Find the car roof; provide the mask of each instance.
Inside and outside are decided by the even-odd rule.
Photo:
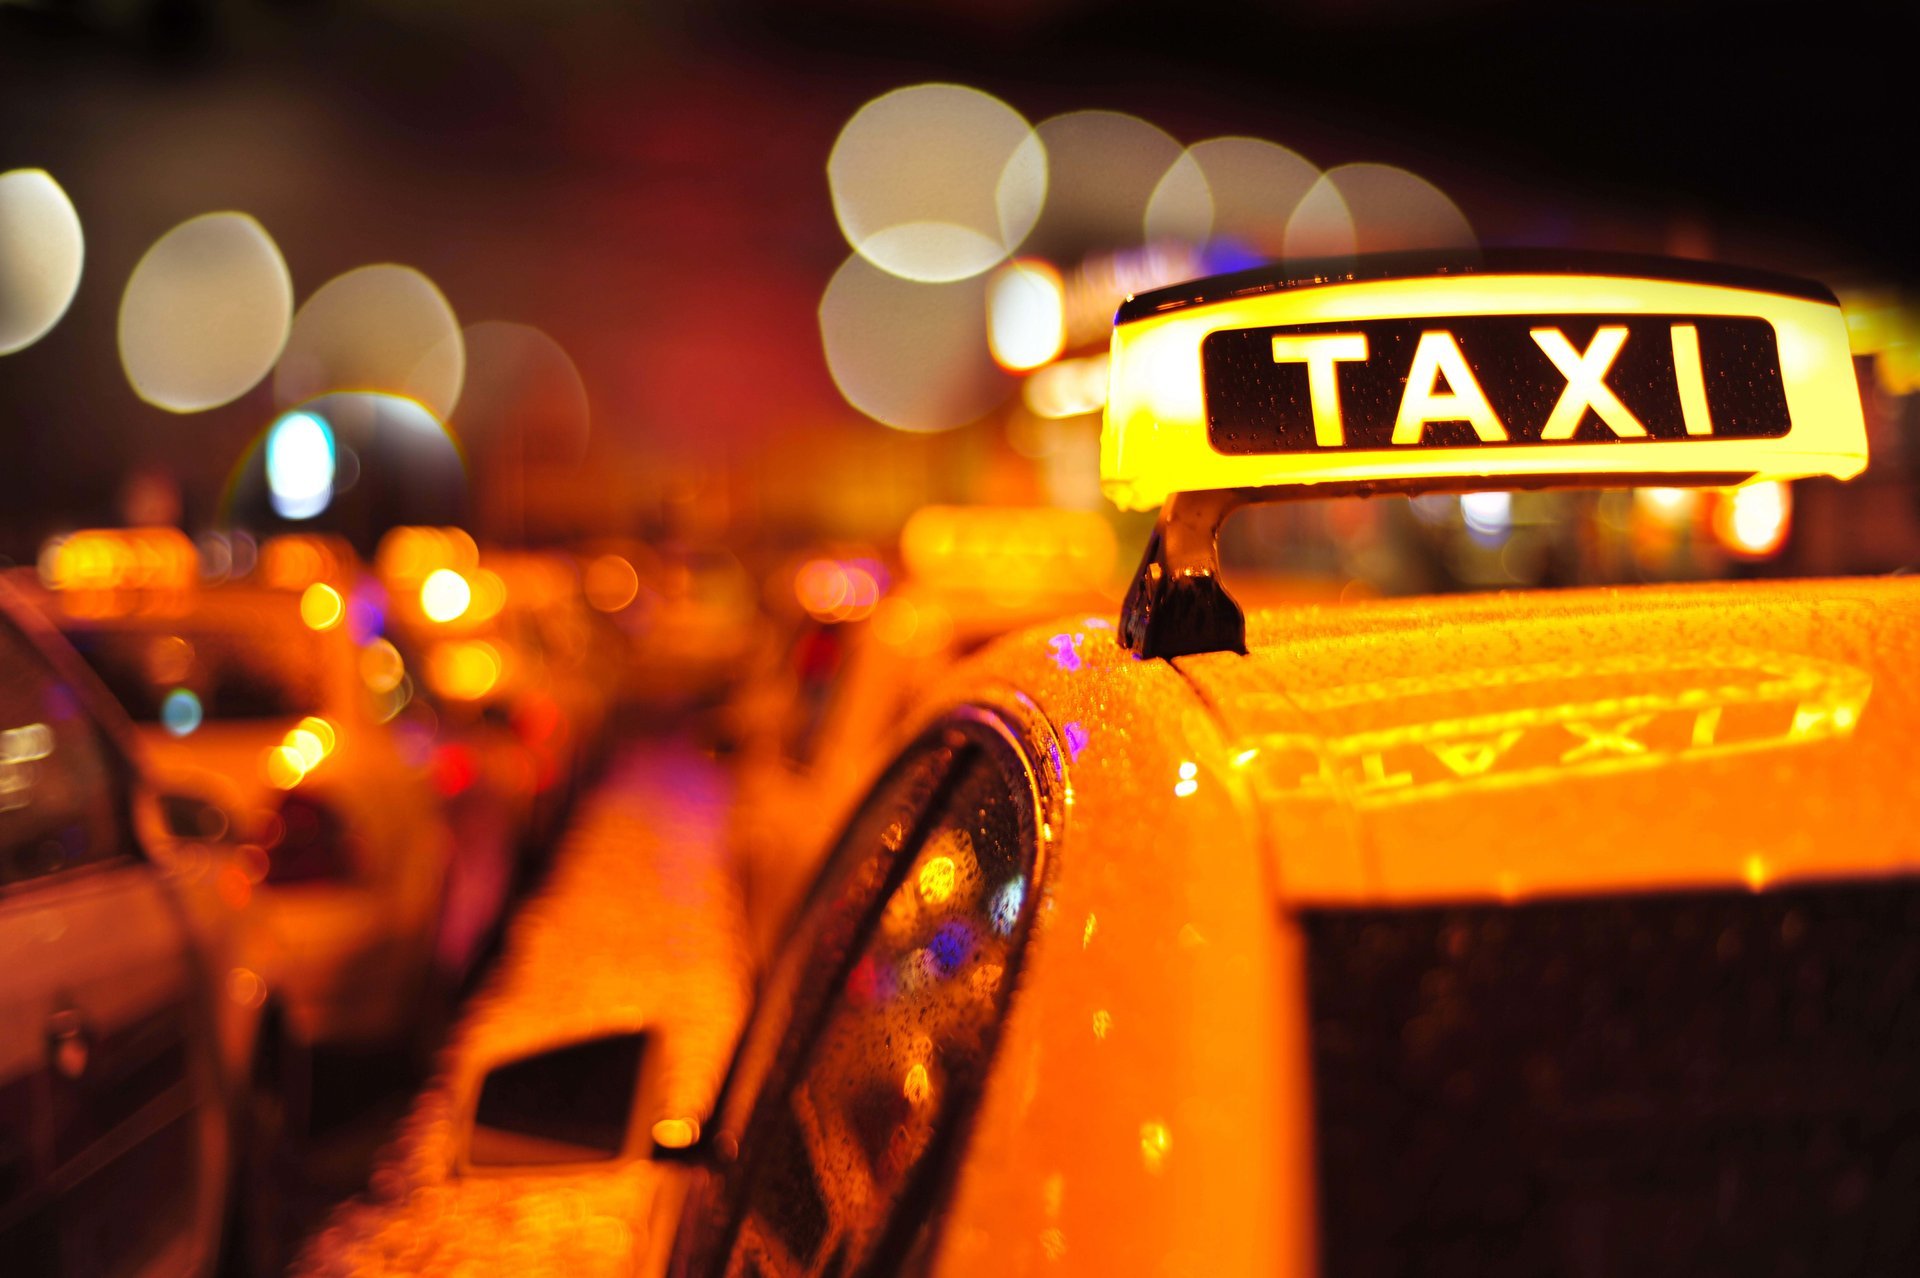
[[[1209,654],[1174,661],[1222,721],[1268,832],[1284,894],[1301,902],[1435,899],[1736,885],[1758,888],[1788,880],[1908,872],[1920,866],[1920,844],[1910,835],[1916,659],[1920,657],[1920,582],[1889,580],[1717,584],[1459,597],[1257,612],[1249,621],[1249,655]]]
[[[1648,586],[1273,607],[1248,614],[1248,654],[1219,653],[1145,662],[1117,646],[1110,619],[1084,615],[1040,625],[994,644],[941,685],[923,713],[998,684],[1033,697],[1065,739],[1111,740],[1132,704],[1181,695],[1148,669],[1173,667],[1192,696],[1177,753],[1236,788],[1275,865],[1271,880],[1283,903],[1296,907],[1507,899],[1575,893],[1737,888],[1920,871],[1909,749],[1920,713],[1920,581],[1883,579]],[[1138,793],[1151,799],[1162,788],[1158,774],[1142,777]],[[1136,736],[1123,751],[1164,763]]]

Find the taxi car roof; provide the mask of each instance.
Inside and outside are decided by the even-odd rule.
[[[1790,275],[1709,261],[1618,253],[1522,248],[1492,248],[1471,254],[1422,252],[1375,254],[1358,259],[1272,265],[1192,280],[1129,296],[1116,311],[1116,326],[1189,308],[1285,290],[1358,282],[1439,275],[1518,274],[1545,275],[1605,275],[1728,286],[1781,294],[1834,305],[1838,298],[1825,285]]]
[[[1249,652],[1174,659],[1224,725],[1275,847],[1282,893],[1296,899],[1509,897],[1601,888],[1652,889],[1898,872],[1920,867],[1920,843],[1911,836],[1906,750],[1916,713],[1913,671],[1920,666],[1920,582],[1881,580],[1709,584],[1463,597],[1262,611],[1249,617]]]

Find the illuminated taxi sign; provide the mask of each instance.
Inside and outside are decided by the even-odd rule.
[[[1124,508],[1151,508],[1178,492],[1322,485],[1403,490],[1643,481],[1722,484],[1817,475],[1850,478],[1866,465],[1864,427],[1844,316],[1830,292],[1814,284],[1736,274],[1702,264],[1637,262],[1617,268],[1556,269],[1538,257],[1508,257],[1483,266],[1421,275],[1366,273],[1301,281],[1252,273],[1168,289],[1131,299],[1121,310],[1112,342],[1111,388],[1102,448],[1102,483],[1109,497]]]
[[[191,541],[175,528],[156,527],[132,529],[83,529],[47,542],[39,558],[40,577],[47,588],[60,592],[141,591],[176,592],[194,587],[198,578],[198,555]]]

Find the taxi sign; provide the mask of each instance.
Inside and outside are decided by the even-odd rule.
[[[1508,253],[1469,265],[1416,267],[1388,258],[1336,276],[1293,277],[1273,270],[1220,277],[1129,298],[1116,319],[1102,457],[1102,488],[1122,508],[1151,509],[1176,492],[1331,485],[1350,491],[1566,486],[1655,481],[1720,485],[1818,475],[1847,479],[1866,465],[1865,432],[1844,317],[1833,294],[1818,284],[1689,262]]]
[[[1845,320],[1834,294],[1818,284],[1693,262],[1506,252],[1468,263],[1381,257],[1337,274],[1298,276],[1274,269],[1217,277],[1130,297],[1116,316],[1102,447],[1102,489],[1121,508],[1162,510],[1121,611],[1120,641],[1145,657],[1244,650],[1244,615],[1218,581],[1218,526],[1240,504],[1295,496],[1639,484],[1724,486],[1814,476],[1849,479],[1867,464],[1864,422]]]

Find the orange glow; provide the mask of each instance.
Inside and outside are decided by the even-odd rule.
[[[303,620],[312,630],[324,632],[332,629],[340,623],[345,614],[344,603],[338,591],[325,583],[314,583],[303,592],[300,602],[300,612]]]
[[[304,778],[308,771],[303,754],[292,745],[282,744],[271,748],[266,752],[264,767],[267,780],[276,788],[290,790],[297,786]]]
[[[802,565],[795,578],[795,595],[804,610],[814,619],[831,624],[861,620],[871,614],[879,602],[881,587],[874,569],[858,561],[842,562],[829,559],[814,559]]]
[[[1149,1172],[1159,1173],[1171,1147],[1171,1135],[1166,1125],[1159,1122],[1143,1123],[1140,1130],[1140,1147],[1143,1162]]]
[[[82,530],[46,543],[38,563],[42,580],[48,588],[61,591],[113,590],[185,590],[197,584],[198,554],[189,538],[173,528]]]
[[[696,1120],[685,1118],[665,1118],[657,1121],[652,1125],[650,1135],[655,1145],[667,1149],[687,1149],[699,1140],[700,1126]]]
[[[599,611],[613,613],[626,608],[638,596],[639,578],[632,564],[620,555],[608,554],[595,559],[587,568],[584,577],[584,589],[590,604]]]
[[[473,700],[484,696],[496,686],[503,670],[500,654],[492,645],[483,641],[441,642],[431,650],[428,659],[429,680],[436,691],[450,699]]]
[[[911,516],[901,532],[901,557],[915,578],[951,585],[957,589],[1048,589],[1077,590],[1097,588],[1112,574],[1117,552],[1112,530],[1101,516],[1092,513],[1041,508],[928,506]]]
[[[351,546],[339,537],[325,534],[282,534],[269,539],[259,547],[256,570],[263,584],[276,589],[300,590],[316,582],[343,583],[350,580],[357,568],[356,556]]]
[[[248,1008],[258,1008],[264,1004],[267,993],[266,983],[258,974],[245,967],[235,967],[229,971],[227,986],[228,997],[235,1003]]]
[[[390,530],[382,539],[376,552],[375,562],[379,575],[391,585],[410,592],[435,570],[446,568],[464,573],[474,572],[478,565],[478,548],[472,537],[461,529],[452,527],[402,526]]]
[[[476,624],[486,622],[499,614],[505,606],[509,592],[505,581],[500,574],[489,569],[482,568],[471,574],[468,579],[471,592],[471,599],[464,616],[467,623]]]
[[[1094,1012],[1092,1018],[1092,1027],[1095,1038],[1103,1040],[1107,1037],[1111,1029],[1113,1019],[1111,1013],[1103,1008]]]
[[[451,569],[442,568],[431,572],[422,583],[419,596],[421,610],[428,619],[439,624],[446,624],[458,619],[468,611],[473,599],[472,588],[466,577]]]
[[[383,695],[398,687],[405,673],[404,662],[397,649],[386,639],[374,639],[362,650],[359,659],[361,678],[371,692]]]
[[[926,1066],[916,1062],[907,1071],[903,1084],[903,1094],[909,1103],[917,1107],[924,1104],[932,1096],[932,1084]]]

